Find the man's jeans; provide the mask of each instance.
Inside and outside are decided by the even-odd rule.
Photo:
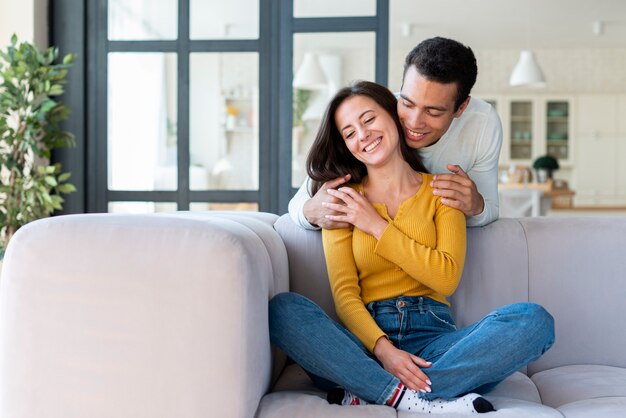
[[[554,343],[554,322],[552,316],[541,306],[531,303],[517,303],[497,309],[478,322],[460,330],[456,329],[447,306],[431,299],[420,297],[397,297],[399,298],[369,303],[367,308],[372,316],[396,347],[432,362],[432,366],[423,370],[432,382],[432,393],[419,393],[423,399],[452,398],[471,392],[486,393],[505,378],[543,354]],[[318,387],[325,389],[340,386],[369,402],[384,404],[401,381],[387,371],[352,333],[326,315],[320,307],[305,297],[294,293],[283,293],[275,296],[270,302],[270,340],[308,372]]]

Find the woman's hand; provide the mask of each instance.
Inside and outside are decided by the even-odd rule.
[[[340,213],[336,215],[325,215],[329,220],[337,222],[346,222],[353,225],[359,229],[379,239],[387,226],[388,222],[378,214],[376,210],[368,200],[354,189],[347,187],[342,187],[337,190],[328,189],[327,193],[341,201],[340,203],[333,203],[325,202],[321,204],[326,207]]]
[[[414,391],[427,392],[431,392],[431,383],[426,374],[419,368],[428,368],[432,364],[412,354],[397,348],[384,336],[378,339],[374,348],[374,354],[383,365],[384,369],[395,376],[408,388]]]

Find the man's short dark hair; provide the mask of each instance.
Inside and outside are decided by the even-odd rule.
[[[455,102],[455,112],[468,97],[476,81],[477,73],[476,59],[472,50],[457,41],[441,37],[434,37],[421,42],[407,55],[404,67],[403,80],[407,71],[411,66],[415,66],[418,72],[428,80],[443,83],[457,83],[457,96]]]

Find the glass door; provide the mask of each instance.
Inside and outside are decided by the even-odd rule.
[[[569,102],[565,101],[547,101],[546,106],[546,154],[553,156],[558,160],[568,160],[570,153],[570,119]]]
[[[109,212],[155,212],[159,211],[229,209],[258,210],[263,193],[269,194],[269,188],[262,188],[261,160],[268,155],[261,151],[267,141],[269,124],[261,125],[258,113],[260,96],[267,93],[261,82],[269,74],[268,55],[260,52],[269,42],[263,35],[262,20],[260,2],[270,3],[266,0],[235,0],[225,3],[215,0],[166,0],[155,3],[148,0],[109,0],[105,17],[107,38],[100,43],[105,56],[106,68],[105,89],[106,127],[101,155],[105,161],[106,182],[99,193]]]
[[[529,100],[514,100],[510,102],[510,121],[509,142],[510,146],[509,151],[510,160],[527,160],[533,157],[533,129],[534,125],[533,116],[533,102]]]
[[[281,81],[281,87],[290,97],[291,106],[282,108],[280,113],[292,116],[281,121],[281,136],[280,153],[290,156],[289,160],[281,160],[281,190],[279,206],[286,211],[288,201],[306,179],[306,159],[328,102],[339,89],[355,80],[371,80],[387,85],[388,40],[388,0],[369,0],[357,2],[339,2],[328,0],[316,2],[301,0],[285,0],[283,27],[285,34],[281,49],[287,60],[284,69],[291,77]]]

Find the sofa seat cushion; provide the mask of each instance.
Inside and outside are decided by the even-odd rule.
[[[296,417],[327,418],[331,417],[336,418],[397,418],[396,410],[390,407],[377,405],[349,406],[331,405],[326,401],[324,392],[318,391],[311,392],[301,391],[282,391],[268,394],[263,397],[258,408],[255,418],[277,418]]]
[[[329,416],[352,417],[354,412],[359,417],[378,416],[385,417],[389,416],[396,417],[396,412],[390,408],[378,406],[369,406],[344,408],[338,409],[337,405],[329,405],[325,399],[325,393],[316,388],[309,377],[299,365],[292,364],[287,366],[274,386],[273,392],[265,396],[257,413],[257,418],[270,418],[288,416],[316,417],[325,418]],[[554,409],[541,405],[539,393],[532,380],[522,373],[518,372],[504,380],[486,396],[496,406],[497,412],[489,415],[495,418],[524,418],[529,416],[542,418],[563,417],[560,413]],[[397,417],[413,417],[417,415],[398,412]]]
[[[597,365],[570,365],[547,370],[534,374],[532,379],[539,391],[543,404],[558,408],[568,404],[601,398],[614,397],[622,398],[626,397],[626,368]],[[622,403],[622,416],[626,415],[626,409]]]
[[[614,418],[623,418],[626,414],[626,397],[607,397],[605,398],[599,398],[589,399],[573,402],[559,407],[558,410],[567,418],[587,418],[591,417]]]
[[[529,377],[520,372],[516,372],[500,383],[492,390],[486,396],[490,397],[507,398],[542,404],[541,399],[538,391],[535,385]]]

